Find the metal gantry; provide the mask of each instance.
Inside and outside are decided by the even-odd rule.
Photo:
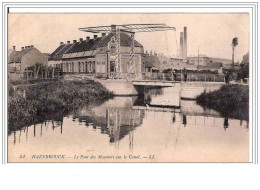
[[[80,31],[95,33],[108,33],[115,32],[116,49],[115,70],[115,74],[116,78],[122,78],[121,62],[120,49],[120,33],[123,32],[128,34],[131,38],[130,53],[129,51],[130,57],[130,59],[128,64],[127,71],[128,77],[131,77],[133,71],[134,78],[136,77],[134,59],[135,34],[137,32],[154,32],[159,31],[174,30],[175,32],[176,28],[175,27],[171,27],[164,24],[125,24],[123,25],[99,26],[91,27],[79,28]]]

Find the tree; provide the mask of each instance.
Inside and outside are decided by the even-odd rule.
[[[232,69],[234,69],[234,54],[235,48],[238,44],[238,39],[236,36],[234,39],[233,37],[232,44]]]

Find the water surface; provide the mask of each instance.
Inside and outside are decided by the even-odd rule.
[[[249,141],[248,122],[243,120],[228,118],[213,110],[207,110],[198,105],[193,101],[188,101],[180,100],[176,87],[163,88],[145,89],[143,95],[131,97],[116,97],[98,106],[87,107],[83,107],[66,116],[57,117],[39,124],[25,127],[20,130],[11,132],[8,137],[8,148],[9,162],[98,162],[104,161],[109,162],[249,162]],[[41,155],[65,155],[54,158],[46,158]]]

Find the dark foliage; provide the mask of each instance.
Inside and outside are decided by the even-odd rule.
[[[247,120],[249,119],[249,88],[248,86],[236,85],[224,85],[226,86],[222,86],[219,90],[208,93],[203,93],[196,98],[198,104],[204,107],[214,109],[222,114],[223,116],[228,117]]]
[[[16,95],[9,97],[8,108],[8,127],[9,131],[19,129],[22,127],[43,121],[50,116],[58,112],[61,114],[65,115],[81,106],[86,105],[99,104],[112,97],[112,93],[108,92],[102,85],[93,81],[55,81],[57,82],[41,83],[37,83],[34,85],[23,87],[17,87],[21,90],[26,90],[26,98]]]

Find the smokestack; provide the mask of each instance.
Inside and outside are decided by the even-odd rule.
[[[179,56],[182,60],[183,56],[183,32],[180,32],[180,45]]]
[[[70,41],[67,41],[67,44],[70,44]]]
[[[17,46],[13,46],[13,50],[15,51],[16,47]]]
[[[83,38],[80,38],[79,41],[82,42],[83,40]]]
[[[94,40],[98,39],[97,38],[97,35],[94,35]]]
[[[106,33],[102,33],[102,37],[105,37],[106,35]]]
[[[90,39],[89,35],[88,37],[87,35],[86,40],[89,41]]]
[[[183,59],[187,59],[187,27],[184,27],[184,31],[183,42]]]
[[[65,43],[61,42],[60,41],[60,45],[63,45]]]
[[[25,47],[21,47],[22,51],[24,48]]]
[[[78,40],[73,40],[73,43],[76,43],[77,41]]]

